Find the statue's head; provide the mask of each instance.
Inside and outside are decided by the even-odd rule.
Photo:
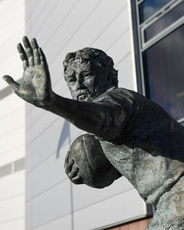
[[[92,48],[85,48],[78,51],[67,54],[65,59],[63,63],[64,67],[64,76],[70,90],[73,99],[83,101],[91,101],[98,97],[109,89],[113,87],[117,87],[118,83],[117,76],[117,70],[114,69],[114,64],[112,58],[105,53],[101,50]]]

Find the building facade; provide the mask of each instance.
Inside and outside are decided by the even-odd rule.
[[[22,36],[26,34],[29,38],[36,37],[39,44],[45,52],[49,66],[53,90],[58,94],[65,97],[71,97],[63,76],[63,68],[62,63],[67,53],[86,47],[92,47],[102,49],[113,58],[119,77],[119,86],[140,92],[158,103],[180,122],[182,122],[184,113],[182,105],[184,96],[183,75],[184,71],[182,63],[184,52],[183,27],[184,23],[183,8],[184,0],[165,0],[161,1],[139,0],[92,0],[41,0],[37,1],[31,0],[0,0],[0,12],[3,12],[4,19],[0,24],[0,28],[3,34],[1,44],[1,75],[7,74],[12,75],[17,80],[21,80],[22,71],[21,62],[16,51],[16,44],[21,41]],[[82,185],[78,186],[71,184],[64,171],[64,164],[65,156],[73,140],[84,133],[60,117],[35,107],[17,98],[3,82],[0,91],[0,100],[2,110],[0,120],[2,127],[0,135],[1,140],[0,165],[0,177],[2,168],[3,176],[0,180],[0,184],[5,190],[0,199],[6,206],[6,211],[12,207],[16,215],[12,216],[7,212],[7,218],[4,217],[4,205],[0,211],[0,227],[2,214],[2,229],[6,230],[11,229],[23,230],[24,218],[25,217],[25,230],[77,230],[106,229],[127,230],[132,228],[144,230],[151,220],[153,213],[152,207],[146,205],[132,185],[123,177],[114,182],[111,186],[104,189],[95,189]],[[6,220],[21,222],[21,227],[11,227]],[[6,168],[11,167],[11,174],[6,174]],[[20,185],[18,191],[11,186]],[[26,190],[24,201],[24,187],[26,183]],[[7,191],[17,192],[9,195]],[[16,212],[18,206],[21,213]],[[26,160],[24,169],[24,156]]]
[[[22,75],[22,65],[19,60],[19,56],[16,51],[16,46],[25,31],[25,9],[24,0],[11,0],[3,1],[0,1],[0,69],[1,73],[0,94],[0,169],[0,229],[7,230],[14,229],[25,230],[25,150],[25,104],[22,100],[17,100],[13,94],[11,88],[2,80],[2,76],[6,74],[12,75],[18,81]]]

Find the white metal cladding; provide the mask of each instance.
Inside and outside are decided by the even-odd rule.
[[[13,76],[17,80],[22,77],[22,66],[16,48],[17,44],[20,40],[25,32],[25,9],[24,0],[1,0],[0,3],[0,71],[1,78],[0,87],[0,161],[0,229],[7,230],[13,230],[17,229],[21,230],[25,230],[25,174],[24,165],[22,160],[25,155],[25,103],[14,95],[11,90],[7,85],[7,83],[2,80],[2,76],[6,74]]]

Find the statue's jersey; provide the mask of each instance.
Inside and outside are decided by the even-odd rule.
[[[160,106],[141,95],[135,92],[121,88],[117,88],[106,92],[95,100],[94,102],[102,105],[105,109],[105,116],[101,124],[99,124],[100,141],[105,155],[118,171],[123,175],[131,182],[141,195],[148,203],[155,204],[158,202],[158,198],[172,187],[184,174],[184,128],[176,121],[167,114]]]

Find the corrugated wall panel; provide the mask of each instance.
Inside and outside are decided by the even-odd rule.
[[[24,158],[25,154],[25,103],[14,95],[6,82],[2,80],[2,76],[7,74],[12,76],[17,80],[22,77],[22,65],[16,48],[17,44],[20,40],[25,32],[25,7],[24,0],[1,0],[0,3],[0,74],[1,77],[0,82],[0,153],[0,223],[0,229],[7,230],[13,230],[17,229],[21,230],[25,230],[25,170],[21,168],[21,171],[15,172],[13,167],[15,161]]]

